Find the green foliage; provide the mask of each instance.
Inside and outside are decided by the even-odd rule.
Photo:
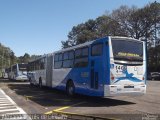
[[[28,63],[28,62],[37,58],[41,56],[39,55],[33,55],[31,56],[27,53],[26,52],[23,56],[17,57],[16,57],[13,51],[8,47],[6,47],[0,43],[0,71],[5,68],[7,68],[16,63]],[[1,71],[0,73],[1,75]]]
[[[121,6],[117,9],[113,10],[111,14],[107,14],[99,17],[94,20],[89,20],[85,22],[73,27],[71,31],[68,34],[68,40],[64,41],[62,41],[62,48],[65,48],[73,46],[79,44],[102,37],[107,36],[126,36],[138,39],[142,39],[147,41],[148,45],[148,71],[160,71],[160,46],[158,46],[154,48],[150,48],[151,44],[152,41],[156,39],[156,30],[160,30],[160,3],[156,2],[154,2],[147,5],[142,8],[138,8],[134,6],[132,7],[125,6]]]
[[[150,48],[148,52],[148,71],[151,72],[160,71],[160,46],[158,46],[154,48]]]
[[[94,20],[91,19],[85,22],[73,27],[71,31],[68,34],[68,40],[64,41],[62,41],[62,48],[65,48],[73,46],[79,44],[102,37],[107,36],[127,36],[139,39],[146,39],[149,41],[153,40],[154,38],[155,29],[155,25],[158,26],[160,25],[160,3],[158,3],[154,2],[147,5],[142,8],[132,7],[130,8],[126,6],[121,6],[121,7],[117,9],[112,11],[113,12],[109,15],[104,15],[99,17]]]
[[[73,27],[71,31],[69,32],[68,36],[68,40],[66,41],[62,41],[62,47],[64,48],[72,46],[86,42],[92,40],[102,37],[103,37],[107,35],[113,35],[115,36],[123,34],[123,36],[127,36],[126,35],[120,27],[120,25],[114,20],[107,16],[104,15],[99,17],[95,20],[89,20],[86,22]]]
[[[10,48],[6,47],[0,43],[0,69],[8,67],[12,64],[16,63],[17,59],[15,55],[14,54],[14,53]]]
[[[30,58],[30,55],[27,53],[25,53],[24,56],[22,56],[18,57],[18,63],[25,63],[29,62]]]
[[[27,63],[40,57],[42,56],[40,55],[31,55],[31,56],[27,53],[26,53],[22,56],[18,57],[18,58],[17,62],[20,63]]]

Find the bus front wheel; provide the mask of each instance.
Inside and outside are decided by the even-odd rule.
[[[74,96],[75,92],[75,87],[72,81],[69,81],[67,84],[67,89],[66,87],[67,93],[69,96]]]

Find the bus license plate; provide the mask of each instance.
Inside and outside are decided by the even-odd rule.
[[[134,86],[124,86],[124,88],[134,88]]]

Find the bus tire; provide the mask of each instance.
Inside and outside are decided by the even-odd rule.
[[[40,76],[39,81],[39,88],[42,88],[42,80]]]
[[[75,87],[73,81],[71,81],[67,82],[67,84],[66,91],[69,96],[74,96],[75,92]]]

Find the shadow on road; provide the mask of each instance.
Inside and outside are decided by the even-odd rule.
[[[80,95],[77,95],[73,98],[68,97],[65,92],[49,88],[43,88],[41,89],[35,86],[31,86],[28,84],[8,84],[8,87],[12,90],[17,94],[25,97],[25,98],[37,103],[41,105],[42,106],[48,107],[51,106],[66,106],[75,104],[81,102],[85,102],[84,104],[76,105],[78,107],[103,107],[116,106],[125,105],[136,104],[131,102],[119,100],[118,100],[110,98],[106,98],[92,97]]]

